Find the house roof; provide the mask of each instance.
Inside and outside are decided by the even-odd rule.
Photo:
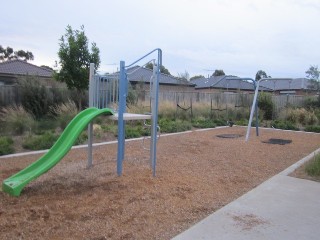
[[[52,70],[36,66],[25,61],[19,60],[10,60],[12,61],[7,61],[0,63],[0,74],[13,75],[34,75],[44,77],[51,77],[53,72]]]
[[[254,86],[251,82],[245,81],[238,77],[234,76],[212,76],[209,78],[204,78],[206,77],[198,78],[191,81],[196,84],[196,89],[210,88],[225,89],[233,89],[250,90],[254,91]],[[270,91],[272,90],[263,86],[260,86],[259,89],[265,91]]]
[[[296,79],[290,78],[270,78],[270,80],[264,81],[261,82],[260,85],[271,89],[274,91],[287,90],[297,90],[310,89],[311,81],[310,79],[304,78],[294,78]]]
[[[127,72],[128,80],[131,82],[150,82],[151,77],[153,73],[154,72],[150,69],[138,66],[135,66],[128,69],[127,68]],[[195,86],[195,84],[194,83],[183,80],[180,79],[173,76],[161,73],[160,74],[159,84],[166,85],[182,85]]]

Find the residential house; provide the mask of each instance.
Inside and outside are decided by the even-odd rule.
[[[16,84],[20,81],[27,76],[34,77],[36,77],[39,81],[44,83],[47,86],[52,84],[53,82],[52,76],[53,72],[52,70],[34,65],[25,61],[19,60],[9,60],[11,61],[7,61],[0,63],[0,85],[12,85]]]
[[[127,72],[128,80],[135,89],[148,90],[149,90],[150,84],[150,80],[153,74],[153,70],[146,68],[138,66],[134,66],[134,67],[127,69]],[[195,86],[195,84],[178,78],[173,76],[161,73],[160,75],[159,82],[159,91],[193,91]]]
[[[195,84],[195,89],[199,91],[206,92],[224,92],[235,93],[241,91],[241,92],[252,93],[254,92],[254,85],[252,82],[246,81],[238,77],[234,76],[226,75],[222,75],[224,76],[212,76],[208,78],[203,77],[192,80],[191,82]],[[260,85],[259,90],[262,91],[270,92],[273,90],[271,89]]]
[[[285,94],[288,95],[314,95],[317,91],[311,88],[312,84],[311,80],[306,78],[270,78],[269,80],[260,82],[260,85],[267,88],[272,89],[273,93],[277,95]]]

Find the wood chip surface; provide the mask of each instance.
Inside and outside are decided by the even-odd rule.
[[[116,160],[117,144],[94,147],[94,167],[86,170],[87,149],[74,149],[58,164],[48,172],[29,184],[23,191],[20,197],[12,197],[0,191],[0,239],[140,239],[170,239],[193,225],[210,214],[239,197],[320,147],[320,134],[260,129],[260,136],[256,137],[252,128],[249,142],[245,142],[246,127],[229,127],[161,137],[158,142],[156,177],[152,177],[149,159],[149,152],[143,149],[141,141],[131,141],[126,143],[126,155],[123,167],[123,175],[119,178],[116,173]],[[42,155],[29,155],[24,157],[0,158],[0,181],[10,176],[34,161]],[[292,143],[284,145],[266,144],[269,138],[290,139]],[[243,136],[236,138],[217,138],[218,134],[234,134]]]

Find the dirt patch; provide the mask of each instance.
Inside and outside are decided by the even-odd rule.
[[[245,142],[244,137],[234,138],[216,138],[216,134],[236,134],[245,136],[246,128],[235,127],[188,133],[161,137],[158,144],[156,177],[152,177],[148,151],[143,150],[141,141],[131,141],[126,144],[126,155],[123,168],[123,177],[116,176],[116,160],[117,144],[94,147],[94,167],[86,170],[87,149],[76,149],[71,151],[59,164],[26,187],[19,198],[12,197],[0,191],[0,239],[170,239],[202,219],[250,190],[320,147],[320,134],[280,131],[261,129],[259,138],[251,134],[249,142]],[[0,159],[1,182],[9,174],[23,168],[42,155],[30,155],[23,157]],[[291,139],[293,143],[286,145],[277,145],[261,143],[271,138]],[[261,224],[258,220],[248,216],[244,219],[255,224]]]
[[[253,214],[247,214],[243,215],[236,215],[232,216],[233,220],[235,221],[236,225],[241,227],[243,229],[241,230],[249,231],[256,227],[263,225],[267,225],[271,223],[270,222],[260,218],[257,216]]]

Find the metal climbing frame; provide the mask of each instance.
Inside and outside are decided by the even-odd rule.
[[[122,175],[122,168],[124,156],[125,148],[125,126],[124,115],[126,108],[126,100],[128,88],[127,69],[147,57],[156,52],[157,54],[157,60],[154,71],[156,75],[153,79],[152,83],[150,82],[152,90],[150,95],[151,101],[151,131],[150,154],[150,160],[152,168],[153,176],[155,176],[156,170],[156,150],[157,136],[158,108],[158,92],[159,87],[160,71],[162,63],[162,49],[157,48],[143,56],[137,60],[130,64],[126,66],[124,61],[120,61],[120,71],[119,94],[118,119],[118,146],[117,169],[117,173],[119,176]]]
[[[125,120],[139,120],[150,119],[150,115],[136,114],[126,114],[126,100],[128,93],[128,76],[127,69],[131,67],[135,64],[156,52],[157,54],[157,61],[154,61],[154,65],[153,74],[150,80],[151,115],[151,130],[150,153],[150,158],[153,174],[155,177],[156,169],[156,148],[158,128],[157,121],[158,123],[158,91],[159,87],[160,71],[162,63],[162,53],[161,49],[157,48],[127,66],[125,65],[125,61],[120,61],[120,72],[116,74],[111,74],[102,76],[94,75],[94,65],[90,64],[89,91],[89,107],[106,108],[110,108],[115,111],[115,115],[110,118],[118,121],[118,139],[117,162],[117,174],[122,176],[122,168],[125,150]],[[93,126],[91,122],[88,127],[88,162],[87,166],[88,168],[92,166],[92,152]]]

